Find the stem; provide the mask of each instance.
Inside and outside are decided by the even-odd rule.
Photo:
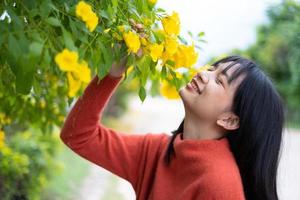
[[[99,33],[96,33],[96,34],[93,39],[92,39],[90,43],[88,43],[86,48],[83,50],[83,54],[85,54],[86,50],[90,47],[91,47],[91,46],[96,39],[98,37]]]

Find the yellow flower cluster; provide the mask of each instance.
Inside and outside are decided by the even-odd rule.
[[[163,18],[162,21],[163,29],[155,30],[155,34],[163,37],[161,43],[151,43],[148,38],[145,34],[135,30],[126,32],[124,26],[118,26],[118,30],[122,33],[125,43],[128,49],[128,52],[137,53],[140,48],[142,48],[144,54],[148,54],[154,62],[161,60],[162,64],[173,69],[173,70],[182,67],[189,68],[190,71],[194,68],[190,68],[197,62],[198,57],[198,53],[196,53],[194,44],[190,45],[180,44],[178,38],[180,31],[180,21],[178,13],[174,12],[171,15]],[[164,96],[169,99],[176,99],[180,98],[175,86],[174,86],[168,82],[174,78],[169,76],[167,80],[163,80],[160,89],[160,93]],[[177,71],[176,75],[181,76]]]
[[[125,33],[124,31],[123,36],[124,40],[128,48],[128,52],[130,52],[137,53],[138,49],[139,49],[141,44],[140,41],[139,36],[135,33],[131,31],[127,32],[129,33]]]
[[[59,67],[61,71],[63,71],[67,72],[67,76],[69,87],[69,88],[68,96],[73,98],[80,89],[82,84],[84,84],[90,82],[91,78],[91,72],[89,68],[87,63],[83,60],[79,62],[78,59],[78,53],[74,51],[69,51],[68,49],[64,49],[62,52],[58,53],[55,57],[55,61]]]
[[[99,19],[97,15],[93,11],[91,6],[85,2],[84,1],[80,1],[76,6],[76,14],[80,19],[86,23],[86,25],[90,32],[93,32],[96,27],[98,24]]]

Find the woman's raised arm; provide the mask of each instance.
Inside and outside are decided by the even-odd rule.
[[[68,115],[61,131],[60,137],[65,144],[75,152],[86,159],[100,166],[125,179],[131,183],[136,191],[142,180],[147,175],[145,172],[147,166],[147,173],[155,169],[155,161],[161,149],[161,145],[162,137],[168,137],[163,134],[129,134],[118,132],[110,128],[105,127],[101,122],[102,112],[111,96],[117,87],[123,77],[116,74],[109,74],[100,81],[97,75],[94,77],[85,90],[83,95],[78,99]]]

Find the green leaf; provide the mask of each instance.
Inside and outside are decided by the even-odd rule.
[[[72,37],[72,36],[66,29],[62,28],[63,33],[63,37],[64,41],[66,47],[71,50],[76,50],[77,52],[77,49],[74,44]]]
[[[44,50],[43,60],[43,64],[41,65],[46,65],[43,67],[46,67],[50,65],[51,59],[49,52],[49,50],[47,49]]]
[[[53,26],[57,26],[55,27],[60,26],[61,26],[61,23],[60,22],[57,18],[51,17],[48,18],[44,20],[49,24]]]
[[[112,4],[114,9],[116,10],[118,6],[118,0],[112,0]]]
[[[29,47],[30,53],[30,55],[37,57],[40,57],[41,54],[43,49],[43,44],[36,42],[32,42],[34,43],[31,43]]]
[[[42,18],[46,18],[49,14],[51,11],[51,9],[50,2],[51,4],[50,0],[43,0],[40,6],[40,15]]]
[[[205,32],[200,32],[196,35],[199,37],[201,37],[205,35]]]
[[[175,86],[177,90],[180,88],[180,83],[177,77],[175,72],[171,69],[169,69],[169,71],[173,78],[173,82],[175,83]]]
[[[42,88],[40,83],[37,81],[33,81],[33,88],[35,92],[36,95],[41,96],[42,92]]]
[[[156,11],[159,12],[165,13],[166,11],[165,10],[161,8],[157,8]]]
[[[160,84],[158,80],[153,80],[151,86],[150,90],[150,94],[153,96],[159,93],[159,86]]]
[[[166,64],[173,67],[174,65],[175,67],[175,61],[169,60],[168,61],[167,59]]]
[[[109,48],[105,47],[103,43],[99,42],[99,46],[101,51],[102,56],[103,54],[104,62],[105,69],[108,73],[108,68],[109,70],[113,62],[113,58],[111,48]]]
[[[178,36],[179,40],[186,45],[188,45],[188,43],[182,36]]]
[[[19,47],[19,43],[15,37],[14,37],[11,33],[8,38],[8,49],[10,54],[13,55],[14,58],[17,59],[19,58],[19,55],[22,55],[22,51],[20,45]]]
[[[157,63],[153,62],[151,62],[150,67],[151,72],[154,76],[156,72],[155,66],[156,68]]]
[[[0,49],[4,40],[3,32],[1,32],[0,37]],[[1,23],[0,26],[2,25]]]
[[[108,13],[104,10],[100,10],[100,16],[107,19],[110,19]]]
[[[133,65],[136,61],[135,56],[132,54],[131,53],[128,57],[127,61],[126,66],[129,66]]]
[[[188,31],[189,36],[192,38],[193,38],[193,35],[191,31]]]
[[[28,94],[30,91],[32,87],[32,84],[34,71],[36,67],[36,60],[27,54],[26,55],[22,55],[18,63],[18,67],[16,75],[16,91],[19,93],[24,94]]]
[[[156,41],[158,42],[156,43],[160,43],[164,41],[165,39],[165,35],[164,34],[160,32],[156,32],[154,31],[153,33]]]
[[[24,26],[23,19],[24,18],[19,16],[13,11],[15,10],[9,7],[7,7],[7,10],[8,14],[11,18],[11,23],[14,27],[14,30],[23,30]]]
[[[137,65],[139,69],[141,72],[141,77],[140,75],[142,85],[144,86],[146,83],[150,70],[150,64],[152,59],[151,58],[149,55],[145,55],[140,59],[138,60]]]
[[[139,96],[142,102],[144,102],[144,101],[146,97],[146,91],[144,87],[142,85],[139,90]]]
[[[167,70],[165,66],[162,66],[161,75],[162,78],[165,79],[167,74]]]

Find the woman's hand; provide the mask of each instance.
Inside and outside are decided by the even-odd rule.
[[[127,63],[128,55],[125,55],[125,56],[121,58],[119,62],[115,62],[113,63],[111,68],[109,74],[114,77],[121,77],[126,70],[127,69],[126,65]],[[140,48],[137,53],[137,56],[140,57],[143,55],[143,52],[141,48]]]
[[[121,60],[117,63],[115,62],[113,63],[111,68],[109,74],[114,77],[121,77],[125,71],[126,69],[126,65],[128,57],[128,55],[127,55],[120,59]]]

